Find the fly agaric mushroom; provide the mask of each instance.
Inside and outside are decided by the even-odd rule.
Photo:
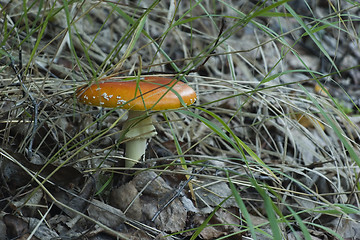
[[[98,106],[109,108],[121,108],[130,110],[128,118],[124,124],[123,130],[128,130],[125,135],[126,144],[125,151],[126,160],[125,167],[131,167],[136,164],[145,153],[147,142],[148,139],[156,135],[155,129],[152,123],[150,116],[147,115],[147,111],[154,110],[162,110],[175,109],[188,106],[192,104],[196,101],[196,93],[191,87],[184,83],[175,79],[161,77],[150,76],[139,79],[139,81],[134,80],[128,81],[114,82],[106,81],[95,83],[88,87],[82,87],[77,90],[77,97],[79,102],[89,105]]]

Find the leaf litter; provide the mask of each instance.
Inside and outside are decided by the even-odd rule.
[[[194,118],[183,113],[167,113],[180,146],[179,151],[169,125],[161,114],[154,114],[158,135],[149,145],[145,163],[140,163],[135,170],[125,170],[117,163],[123,159],[123,149],[120,140],[122,119],[113,127],[113,123],[123,116],[122,110],[111,111],[80,106],[73,97],[74,89],[94,77],[94,69],[99,69],[98,76],[121,61],[129,44],[121,39],[130,24],[122,17],[126,13],[137,19],[142,11],[150,6],[145,0],[140,7],[123,4],[121,10],[100,2],[72,3],[68,9],[74,21],[71,28],[71,42],[66,33],[67,26],[65,8],[51,17],[35,57],[30,55],[37,38],[30,32],[26,41],[26,28],[40,24],[36,9],[52,14],[50,6],[60,9],[62,5],[55,1],[47,1],[47,6],[31,5],[26,19],[22,18],[22,1],[3,2],[2,26],[5,20],[18,33],[0,37],[9,55],[2,54],[0,113],[1,167],[1,204],[0,239],[61,239],[65,238],[94,239],[171,239],[190,238],[204,222],[209,221],[199,234],[200,239],[214,239],[227,236],[231,239],[248,239],[247,225],[229,187],[225,172],[229,171],[255,225],[268,235],[258,233],[258,239],[270,239],[271,232],[262,199],[248,179],[255,179],[273,190],[267,192],[271,198],[299,212],[302,220],[315,224],[308,228],[312,239],[328,239],[332,237],[315,223],[330,228],[344,238],[359,238],[359,215],[357,211],[331,212],[329,206],[343,204],[359,207],[355,189],[358,167],[353,164],[345,147],[323,117],[296,84],[300,83],[320,102],[359,156],[359,120],[355,114],[354,105],[344,93],[343,89],[354,99],[359,99],[360,91],[357,87],[359,72],[356,67],[342,74],[329,76],[322,83],[348,114],[351,121],[347,120],[326,94],[317,90],[311,75],[304,68],[326,75],[332,67],[308,37],[299,38],[305,33],[294,19],[282,18],[278,21],[264,17],[234,32],[224,44],[216,48],[209,60],[198,72],[186,77],[198,93],[198,104],[220,117],[239,138],[266,163],[282,182],[276,182],[270,174],[251,157],[236,150],[219,122],[210,115],[196,108],[190,109],[202,118]],[[162,35],[164,27],[171,19],[174,7],[170,1],[161,1],[150,14],[145,28],[179,66],[184,66],[215,39],[219,30],[206,17],[193,22],[191,35],[187,24],[170,30],[167,36]],[[133,75],[139,65],[150,71],[168,72],[171,68],[165,56],[158,53],[146,38],[140,38],[136,50],[123,64],[121,75]],[[323,45],[331,57],[338,57],[338,69],[353,68],[359,61],[356,41],[346,44],[350,36],[325,30]],[[275,39],[254,26],[261,22],[275,32],[284,31],[283,38]],[[310,4],[317,17],[329,16],[328,6]],[[29,64],[26,74],[21,81],[11,67],[12,60],[16,67]],[[232,4],[245,12],[254,8],[253,2]],[[302,231],[284,231],[284,238],[293,239],[302,235]],[[343,9],[348,9],[350,16],[356,16],[358,9],[344,2]],[[290,1],[299,13],[308,7],[299,1]],[[177,10],[177,17],[188,10],[188,3],[182,2]],[[223,15],[236,16],[235,12],[223,5]],[[258,85],[263,78],[277,74],[274,80]],[[18,40],[23,40],[21,61],[16,58],[19,54]],[[193,14],[200,16],[204,14],[203,9],[194,7]],[[296,50],[279,61],[283,52]],[[35,111],[38,122],[33,135]],[[222,130],[216,135],[209,127]],[[187,164],[187,169],[182,167],[181,156]],[[290,227],[300,229],[295,220]],[[237,22],[233,21],[225,25],[226,29]],[[355,21],[352,26],[355,31],[359,26]],[[291,214],[284,208],[281,214]],[[114,48],[119,42],[122,47]]]

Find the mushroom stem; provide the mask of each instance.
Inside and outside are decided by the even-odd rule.
[[[153,126],[152,121],[150,116],[143,117],[147,112],[139,111],[131,111],[130,109],[128,119],[124,124],[123,129],[124,131],[128,130],[125,135],[125,141],[126,139],[125,148],[125,157],[127,158],[125,161],[125,167],[129,168],[134,166],[141,158],[145,153],[146,148],[148,139],[156,135],[155,127]]]

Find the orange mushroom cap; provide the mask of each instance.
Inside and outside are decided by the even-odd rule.
[[[88,87],[82,87],[77,90],[77,97],[79,101],[85,104],[110,108],[114,108],[116,107],[138,111],[144,111],[148,109],[156,110],[176,109],[182,107],[184,103],[187,106],[193,104],[196,100],[196,93],[191,87],[184,83],[170,78],[149,76],[144,78],[139,81],[132,80],[132,81],[113,82],[107,81],[95,83]]]

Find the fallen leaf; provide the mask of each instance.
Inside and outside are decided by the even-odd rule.
[[[199,208],[203,208],[209,206],[213,206],[213,207],[218,205],[226,198],[231,195],[232,195],[231,189],[229,188],[228,184],[224,182],[220,182],[214,183],[210,180],[205,180],[205,181],[202,185],[207,187],[203,187],[196,190],[195,189],[196,193],[197,194],[202,198],[197,198],[199,199],[198,204]],[[226,208],[231,207],[236,207],[237,205],[234,199],[230,198],[222,204],[222,207]]]
[[[314,87],[314,89],[315,93],[316,93],[322,96],[326,97],[327,95],[326,93],[319,84],[316,83]],[[323,86],[326,90],[327,91],[329,90]]]
[[[28,223],[22,219],[16,216],[9,214],[8,214],[3,217],[3,220],[6,226],[6,229],[7,237],[11,239],[20,237],[21,236],[27,233],[29,233]]]
[[[118,208],[123,211],[126,215],[128,217],[134,220],[142,221],[142,209],[140,199],[141,198],[137,197],[139,193],[135,186],[134,180],[129,182],[119,187],[112,190],[111,192],[110,201],[111,205]]]
[[[319,121],[308,115],[303,114],[299,113],[295,113],[291,115],[292,118],[296,120],[303,126],[306,128],[315,128],[315,124],[316,124],[323,130],[325,130],[325,128],[323,124]]]
[[[125,215],[122,211],[117,208],[111,206],[98,200],[93,199],[87,211],[90,217],[94,218],[95,219],[101,223],[111,228],[119,228],[120,225],[124,223],[126,219]]]

